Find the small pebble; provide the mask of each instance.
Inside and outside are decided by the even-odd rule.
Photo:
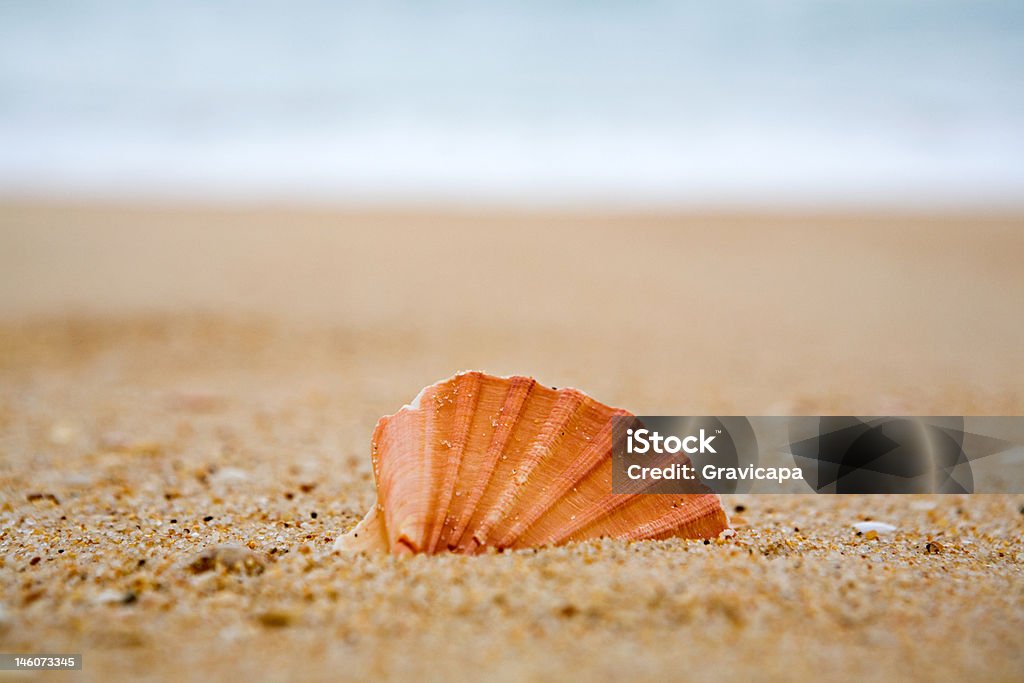
[[[288,626],[294,622],[294,615],[289,612],[281,610],[271,610],[257,614],[257,620],[264,626],[271,628],[280,628]]]
[[[877,522],[861,522],[853,524],[853,528],[858,531],[866,534],[873,531],[877,534],[885,534],[895,532],[898,528],[887,523]]]
[[[135,440],[120,432],[111,432],[102,436],[100,440],[100,447],[109,452],[130,455],[155,456],[161,454],[164,445],[154,440]]]
[[[121,590],[111,589],[107,589],[98,594],[94,600],[97,604],[131,604],[137,601],[137,595],[131,591],[126,592]]]
[[[265,564],[256,554],[244,547],[225,544],[206,549],[197,556],[188,566],[189,570],[193,573],[198,574],[222,568],[230,572],[237,572],[252,576],[264,572]]]
[[[61,505],[59,500],[53,493],[31,493],[26,495],[26,499],[30,502],[35,502],[44,500],[52,502],[55,505]]]
[[[78,437],[78,430],[73,424],[65,422],[58,422],[53,425],[48,434],[50,442],[55,445],[68,445]]]
[[[210,480],[214,483],[219,484],[230,484],[246,482],[249,478],[248,473],[238,468],[232,467],[223,467],[215,472],[210,476]]]

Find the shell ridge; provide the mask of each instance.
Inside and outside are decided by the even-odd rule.
[[[435,552],[448,516],[450,506],[468,438],[468,433],[472,423],[472,418],[478,404],[480,392],[481,373],[471,372],[458,374],[456,384],[458,395],[456,402],[456,412],[452,422],[453,426],[451,445],[444,462],[441,480],[438,487],[435,508],[436,512],[427,536],[426,551]]]
[[[393,469],[387,449],[380,448],[386,441],[387,426],[393,421],[401,418],[403,411],[400,411],[393,416],[380,418],[374,430],[371,448],[373,469],[377,488],[377,497],[374,507],[382,519],[386,543],[390,551],[393,544],[393,530],[388,522],[393,522],[391,511],[390,501],[391,483],[393,476]]]
[[[451,399],[451,388],[456,379],[451,379],[433,384],[429,390],[417,396],[417,410],[421,410],[424,416],[424,434],[420,465],[423,481],[427,489],[426,497],[429,502],[427,513],[424,517],[421,546],[423,550],[427,550],[434,516],[431,511],[436,508],[436,502],[440,484],[439,468],[443,466],[439,451],[441,447],[439,440],[445,440],[444,435],[451,417],[445,403]],[[414,553],[417,549],[416,545],[408,544]]]
[[[420,490],[426,474],[426,455],[423,448],[409,448],[414,444],[422,444],[426,436],[427,421],[421,411],[410,410],[400,412],[380,425],[380,436],[377,442],[381,472],[379,502],[384,511],[384,522],[392,552],[417,552],[422,546],[422,540],[429,507],[429,491]]]
[[[715,507],[721,509],[719,497],[702,485],[698,485],[699,491],[682,494],[651,494],[637,493],[616,495],[616,499],[609,507],[599,506],[600,514],[583,516],[576,523],[565,529],[551,541],[555,544],[610,534],[593,532],[594,529],[615,516],[627,515],[632,507],[644,507],[655,508],[664,505],[665,511],[653,519],[635,526],[632,532],[625,534],[611,534],[618,538],[633,540],[669,536],[673,526],[666,523],[672,520],[679,520],[676,526],[683,526],[700,517],[692,508],[696,505],[703,514],[705,504],[710,505],[712,500]],[[645,530],[641,533],[635,531],[641,527]],[[716,535],[724,526],[712,535]],[[659,536],[651,534],[664,534]]]
[[[476,482],[469,492],[460,520],[452,530],[449,540],[449,547],[458,547],[476,511],[477,506],[491,480],[498,460],[510,443],[511,437],[522,415],[522,409],[537,383],[534,379],[514,377],[510,383],[506,398],[500,411],[501,418],[499,418],[485,457],[487,468],[487,477],[481,482]],[[518,382],[521,378],[526,382]]]
[[[578,513],[572,523],[562,527],[559,533],[545,538],[544,543],[557,545],[579,537],[585,530],[622,513],[625,508],[648,499],[653,500],[662,499],[667,500],[673,498],[673,495],[647,493],[658,486],[657,481],[647,481],[633,486],[627,493],[608,493],[594,501],[590,501],[586,508]],[[683,494],[674,494],[674,496],[692,496],[710,493],[710,489],[700,483],[693,483],[691,492]],[[609,459],[602,462],[610,471],[611,465]]]
[[[501,539],[498,544],[503,547],[511,547],[522,535],[530,530],[538,520],[555,507],[556,503],[572,489],[577,483],[590,476],[601,464],[606,453],[610,458],[613,446],[613,429],[610,421],[595,437],[579,455],[564,471],[557,484],[548,489],[543,495],[537,505],[531,507],[529,513],[515,523]],[[623,410],[614,410],[612,417],[624,417],[633,415]]]
[[[624,493],[617,494],[611,492],[612,467],[611,452],[616,445],[613,441],[609,450],[609,457],[597,459],[584,477],[580,477],[573,489],[582,488],[582,484],[587,480],[594,477],[607,479],[607,489],[594,500],[589,501],[588,505],[578,508],[575,514],[571,516],[568,524],[562,527],[560,534],[543,536],[543,544],[557,544],[565,541],[580,530],[609,516],[614,514],[622,507],[630,502],[647,488],[654,486],[654,482],[637,483]],[[556,508],[552,507],[540,515],[523,534],[540,525]],[[621,416],[636,417],[626,411],[618,411]],[[626,437],[623,431],[618,438],[620,445]],[[566,503],[574,505],[576,501],[567,498]],[[609,440],[614,438],[614,434],[609,434]],[[585,498],[582,502],[588,502]]]
[[[474,532],[472,537],[481,545],[485,544],[492,529],[507,516],[517,502],[521,491],[529,480],[532,473],[542,459],[550,455],[564,437],[566,428],[586,403],[587,397],[579,391],[563,389],[559,392],[555,405],[522,462],[516,468],[514,477],[505,484],[497,503]]]
[[[727,527],[724,512],[721,507],[719,497],[713,493],[705,494],[689,494],[685,500],[685,504],[679,504],[668,509],[665,514],[646,523],[638,525],[627,534],[620,536],[630,540],[665,538],[685,529],[689,530],[697,537],[715,536]]]
[[[390,504],[391,497],[392,481],[394,477],[392,458],[388,449],[381,447],[387,443],[387,427],[392,421],[401,419],[402,411],[389,418],[383,418],[379,420],[374,432],[372,450],[374,454],[374,470],[378,488],[378,493],[376,505],[384,518],[387,541],[390,550],[396,540],[394,536],[394,520],[395,515]]]
[[[610,500],[608,506],[593,507],[587,512],[580,513],[573,522],[562,529],[560,533],[550,537],[545,543],[557,545],[565,542],[585,528],[600,521],[617,512],[623,507],[633,501],[639,494],[610,494],[615,497]]]

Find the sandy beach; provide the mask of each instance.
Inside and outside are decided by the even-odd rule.
[[[387,680],[752,680],[1020,680],[1024,665],[1024,495],[926,496],[730,496],[724,500],[738,534],[722,541],[602,542],[478,557],[348,557],[331,552],[333,541],[360,518],[374,497],[368,442],[378,416],[395,412],[425,385],[466,369],[531,375],[548,385],[571,386],[639,414],[937,414],[1014,415],[1024,414],[1024,217],[1012,215],[673,213],[470,210],[397,210],[7,201],[0,214],[0,651],[83,652],[83,671],[42,676],[46,680]],[[898,531],[874,538],[859,537],[851,525],[864,519],[893,523]]]

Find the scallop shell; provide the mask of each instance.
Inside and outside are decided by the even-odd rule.
[[[630,493],[612,494],[612,418],[633,414],[604,405],[575,389],[550,389],[527,377],[496,377],[477,372],[466,372],[423,389],[412,404],[378,422],[372,438],[372,458],[378,501],[356,528],[340,538],[334,547],[347,551],[388,551],[395,553],[480,552],[490,546],[500,550],[560,544],[601,537],[635,540],[674,537],[713,538],[729,526],[718,496],[698,483],[691,494],[646,494],[640,484]]]

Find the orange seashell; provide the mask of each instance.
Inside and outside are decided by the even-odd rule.
[[[551,545],[602,537],[636,540],[675,537],[710,539],[729,527],[718,495],[696,483],[691,494],[647,494],[640,483],[633,492],[612,494],[612,418],[632,413],[606,406],[575,389],[550,389],[527,377],[499,377],[468,371],[423,389],[412,404],[378,422],[372,438],[372,461],[378,496],[377,504],[355,528],[340,538],[334,547],[348,551],[386,551],[394,553],[479,552],[490,546],[500,550]]]

